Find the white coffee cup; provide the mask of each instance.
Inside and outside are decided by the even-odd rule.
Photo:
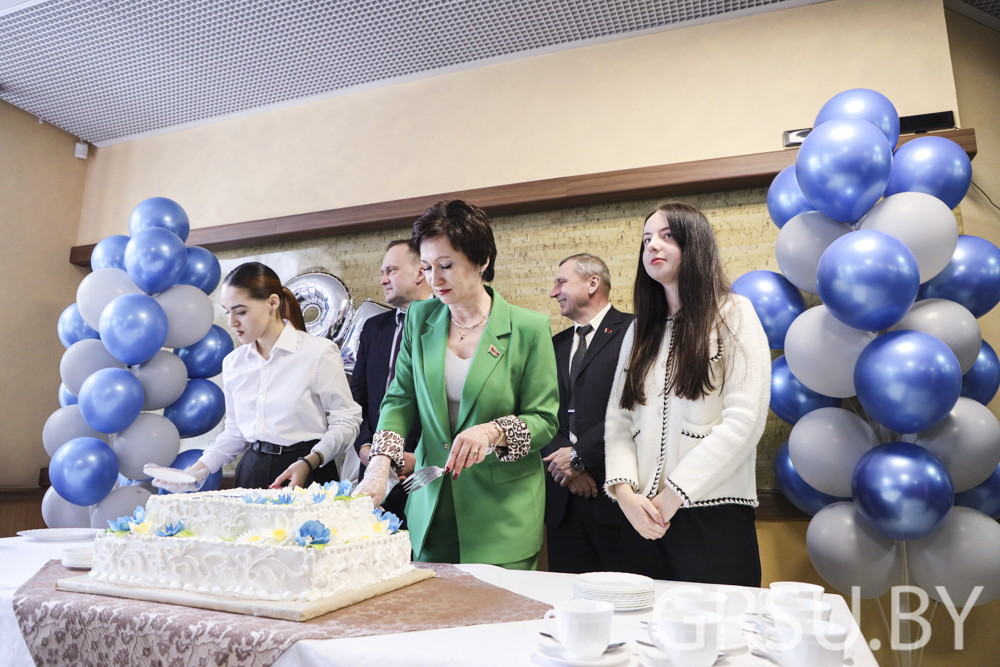
[[[657,647],[669,656],[673,667],[710,667],[718,660],[718,646],[719,630],[722,625],[722,618],[718,614],[698,609],[669,609],[661,606],[656,615],[658,623],[650,624],[649,633]]]
[[[766,608],[770,608],[770,601],[778,597],[794,597],[821,600],[825,590],[822,586],[803,582],[780,581],[771,583],[768,589],[761,591],[759,598],[760,607]]]
[[[770,602],[770,610],[772,617],[785,616],[808,620],[829,621],[832,611],[832,605],[822,601],[809,598],[788,597],[781,596],[773,598]]]
[[[544,620],[547,631],[558,639],[564,650],[568,659],[579,661],[587,661],[599,659],[609,645],[614,607],[610,602],[575,599],[557,603],[545,613]],[[551,618],[555,618],[557,629],[553,630],[549,622]]]
[[[724,618],[723,622],[719,623],[718,631],[720,646],[725,641],[725,628],[724,617],[730,616],[727,609],[730,600],[729,596],[720,592],[701,589],[695,590],[680,590],[669,597],[674,609],[700,610],[715,613]]]
[[[778,654],[781,667],[842,667],[848,630],[845,626],[825,621],[819,621],[790,617],[782,614],[775,617],[775,628],[766,630],[765,644],[769,651]]]

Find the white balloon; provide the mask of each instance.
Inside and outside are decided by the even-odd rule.
[[[856,464],[865,453],[880,444],[879,439],[866,421],[852,412],[840,408],[828,407],[818,409],[806,414],[794,425],[788,439],[789,453],[795,470],[807,484],[824,493],[839,497],[852,497],[852,476]]]
[[[858,228],[881,231],[896,237],[906,245],[914,255],[918,264],[921,283],[925,283],[936,276],[951,260],[957,246],[959,233],[957,222],[950,208],[939,199],[931,195],[918,192],[904,192],[887,197],[873,207],[858,224]]]
[[[168,419],[160,415],[151,413],[141,413],[131,425],[113,436],[110,446],[118,458],[120,474],[130,479],[144,480],[149,478],[142,470],[148,463],[168,467],[177,456],[180,445],[180,439],[177,427]]]
[[[207,335],[214,321],[214,308],[208,295],[198,288],[190,285],[176,285],[154,297],[166,313],[168,321],[168,336],[163,346],[173,348],[186,347],[198,342]]]
[[[824,305],[808,309],[793,321],[786,334],[784,354],[790,370],[797,379],[810,389],[826,396],[844,398],[855,395],[854,370],[857,360],[864,348],[877,337],[875,333],[852,328],[836,319]]]
[[[103,499],[94,506],[90,526],[94,528],[101,528],[108,529],[108,520],[116,520],[124,516],[132,516],[138,506],[144,507],[148,499],[152,494],[141,486],[127,486],[114,489]]]
[[[851,225],[833,220],[819,211],[806,211],[791,218],[780,230],[776,240],[775,253],[781,273],[798,288],[812,294],[818,294],[816,279],[817,267],[822,255],[832,242],[851,231]]]
[[[78,396],[85,380],[96,371],[106,368],[122,368],[126,366],[113,356],[99,339],[84,339],[75,343],[63,353],[60,363],[60,373],[62,381],[73,395]]]
[[[142,385],[144,392],[143,411],[149,411],[163,409],[178,400],[186,387],[187,379],[187,369],[183,361],[174,353],[164,350],[160,350],[150,360],[129,369]]]
[[[981,329],[976,318],[967,308],[956,302],[944,299],[927,299],[915,302],[906,315],[896,324],[891,327],[889,331],[906,330],[914,330],[930,334],[943,342],[955,353],[963,375],[970,370],[978,357],[981,348],[982,338]]]
[[[54,487],[50,487],[43,496],[41,508],[43,519],[48,528],[87,528],[91,527],[90,518],[91,507],[86,506],[80,506],[67,501],[57,494]]]
[[[77,303],[78,309],[85,322],[94,329],[98,330],[100,316],[104,309],[113,299],[125,294],[142,293],[124,270],[115,268],[105,268],[93,272],[85,277],[78,287],[77,296]]]
[[[44,448],[51,458],[61,446],[70,440],[81,437],[93,437],[108,443],[109,436],[94,429],[87,424],[82,415],[78,404],[74,404],[55,411],[47,420],[43,428],[42,438]]]

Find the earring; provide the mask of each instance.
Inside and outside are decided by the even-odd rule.
[[[481,277],[484,277],[485,271],[481,271],[480,274]]]

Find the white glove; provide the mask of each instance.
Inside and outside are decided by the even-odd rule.
[[[170,468],[166,469],[188,474],[195,478],[195,481],[190,483],[168,481],[164,479],[154,477],[152,481],[153,486],[164,489],[169,493],[185,493],[198,491],[203,487],[210,473],[207,467],[199,461],[181,471]]]
[[[390,474],[391,470],[390,459],[386,456],[380,455],[372,458],[369,463],[363,480],[354,490],[354,494],[363,494],[371,496],[374,506],[379,507],[387,494],[387,484],[390,477],[397,477]]]

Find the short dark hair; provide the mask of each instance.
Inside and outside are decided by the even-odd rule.
[[[451,246],[462,253],[475,265],[486,265],[483,275],[484,281],[489,282],[493,280],[497,251],[490,218],[481,208],[461,200],[444,200],[430,207],[414,224],[411,242],[417,249],[426,240],[442,235],[447,237]]]
[[[419,249],[412,243],[412,239],[394,239],[387,244],[386,251],[387,252],[393,248],[400,245],[407,245],[407,248],[410,253],[416,255],[419,260]]]

